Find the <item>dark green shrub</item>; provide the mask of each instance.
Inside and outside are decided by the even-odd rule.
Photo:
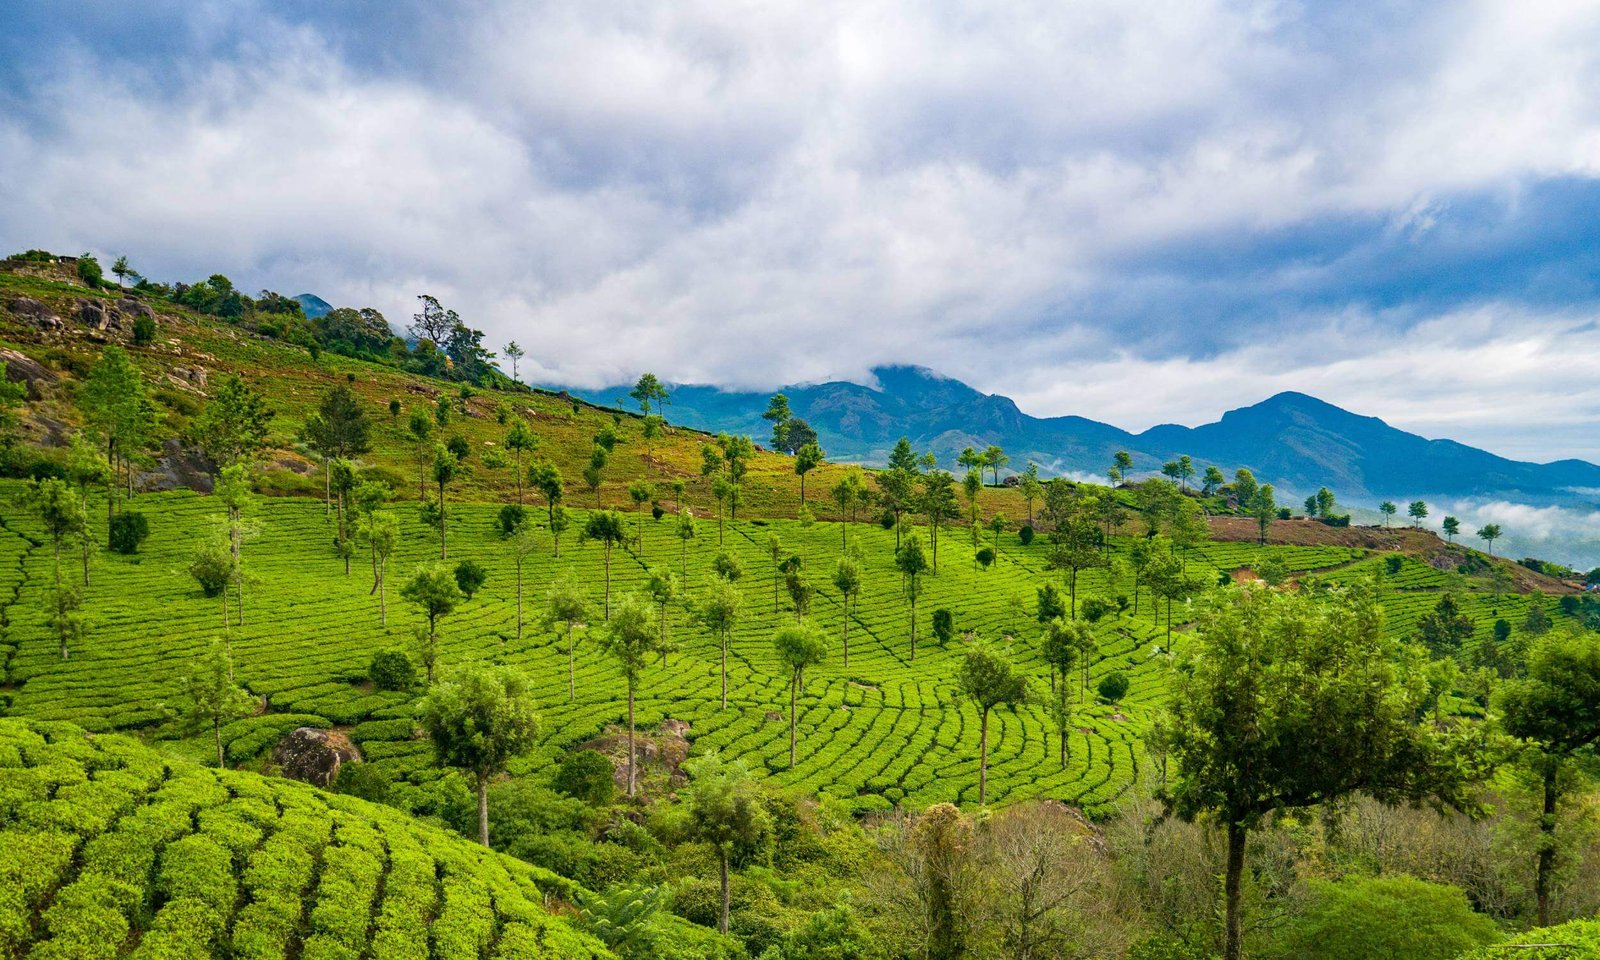
[[[348,762],[341,765],[338,773],[330,787],[333,792],[343,794],[378,803],[386,803],[389,797],[390,781],[382,769],[370,763],[358,762]]]
[[[1403,566],[1403,558],[1398,555],[1391,555],[1386,557],[1384,562],[1385,572],[1389,575],[1399,574]]]
[[[498,517],[498,528],[503,536],[510,536],[518,531],[526,519],[526,509],[520,504],[507,504],[500,509]]]
[[[1048,583],[1037,589],[1037,602],[1036,615],[1039,623],[1046,623],[1063,616],[1067,613],[1066,601],[1053,584]]]
[[[994,549],[987,547],[983,547],[977,551],[975,558],[980,565],[985,569],[989,568],[995,560]]]
[[[67,479],[67,469],[61,464],[53,460],[41,460],[33,461],[27,472],[29,478],[36,481],[40,481],[50,479],[63,480]]]
[[[665,512],[662,506],[656,504],[652,506],[651,512],[653,519],[658,521],[661,520]]]
[[[402,408],[401,401],[397,398],[393,398],[389,401],[388,408],[392,419],[397,418]]]
[[[157,330],[156,321],[151,316],[140,315],[134,319],[132,331],[132,343],[141,346],[150,344],[154,340]]]
[[[1102,678],[1097,685],[1097,691],[1104,700],[1113,703],[1117,703],[1127,694],[1130,682],[1127,676],[1119,671],[1115,671]]]
[[[954,634],[954,623],[951,611],[941,608],[934,611],[932,615],[932,630],[937,641],[942,645],[948,643]]]
[[[449,451],[458,461],[465,462],[470,457],[471,449],[469,441],[460,434],[453,434],[446,442],[446,447]]]
[[[417,683],[417,671],[409,656],[402,650],[392,648],[378,651],[371,660],[367,673],[370,680],[379,690],[396,691],[408,690]]]
[[[1018,531],[1018,536],[1021,543],[1025,546],[1030,545],[1035,537],[1035,531],[1031,524],[1024,524]]]
[[[1277,512],[1277,519],[1282,520],[1288,520],[1292,518],[1293,514],[1292,510],[1286,507],[1284,508],[1280,508]]]
[[[97,260],[86,252],[78,258],[76,268],[79,279],[87,286],[92,289],[97,289],[103,284],[103,271]]]
[[[124,511],[113,518],[110,523],[108,537],[110,549],[120,554],[129,555],[137,553],[143,541],[148,537],[150,528],[148,520],[143,513]]]
[[[1113,612],[1117,609],[1112,602],[1100,597],[1090,597],[1084,601],[1081,607],[1083,618],[1094,624]]]
[[[879,522],[883,529],[888,530],[894,529],[896,522],[896,517],[892,511],[886,510],[880,515]]]
[[[595,806],[602,806],[610,803],[615,791],[614,764],[604,755],[592,750],[579,750],[568,754],[563,760],[553,779],[553,786],[560,793]]]
[[[454,572],[457,584],[463,594],[469,599],[482,587],[487,577],[487,572],[484,567],[472,560],[463,560],[456,567]]]

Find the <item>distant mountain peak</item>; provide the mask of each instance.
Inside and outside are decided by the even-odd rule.
[[[331,304],[315,294],[303,293],[293,298],[302,305],[303,313],[309,318],[317,318],[326,315],[334,309]]]

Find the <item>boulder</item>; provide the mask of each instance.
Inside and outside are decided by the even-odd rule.
[[[82,325],[103,332],[120,329],[121,325],[120,319],[114,311],[108,311],[101,302],[89,299],[79,299],[74,309],[74,318]]]
[[[21,382],[27,385],[29,399],[36,401],[42,399],[48,386],[57,382],[59,378],[55,373],[18,351],[7,349],[0,349],[0,360],[6,364],[5,371],[6,379],[15,382]]]
[[[27,297],[14,297],[7,304],[8,310],[17,317],[42,330],[55,331],[62,329],[64,325],[61,319],[52,312],[48,306],[37,300]]]
[[[124,297],[118,301],[114,308],[116,312],[122,316],[130,319],[140,317],[156,318],[153,311],[147,304],[130,297]]]
[[[344,733],[311,727],[300,727],[290,732],[273,748],[272,759],[281,769],[283,775],[326,789],[333,781],[344,763],[360,763],[362,759],[359,751]]]

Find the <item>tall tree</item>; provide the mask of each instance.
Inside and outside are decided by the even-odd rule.
[[[819,445],[813,442],[800,447],[795,453],[794,464],[794,470],[800,480],[800,497],[802,506],[806,503],[805,487],[806,475],[824,462],[824,454]]]
[[[1047,485],[1043,519],[1050,525],[1046,567],[1066,573],[1070,594],[1069,615],[1076,617],[1076,587],[1079,573],[1083,570],[1103,566],[1106,561],[1100,550],[1098,521],[1096,516],[1097,498],[1083,495],[1063,481],[1056,480]]]
[[[1538,845],[1535,887],[1539,927],[1551,924],[1551,881],[1559,852],[1556,837],[1559,801],[1572,783],[1574,760],[1581,751],[1593,755],[1595,744],[1600,741],[1600,634],[1564,631],[1540,637],[1529,654],[1526,679],[1509,681],[1498,693],[1496,705],[1505,731],[1525,744],[1524,761],[1542,783],[1543,802],[1539,823],[1541,837]]]
[[[524,625],[524,613],[523,594],[524,578],[523,573],[525,562],[538,548],[538,539],[531,525],[523,524],[509,537],[507,542],[514,565],[516,620],[516,639],[522,641]]]
[[[564,494],[564,483],[561,473],[554,463],[546,459],[542,459],[529,466],[529,483],[546,501],[548,519],[553,521],[556,506],[562,501]]]
[[[242,547],[249,531],[246,513],[256,503],[248,466],[242,462],[236,462],[224,468],[214,488],[214,493],[227,509],[227,534],[233,569],[233,583],[236,593],[236,612],[238,626],[244,624],[244,610],[243,587],[245,579],[242,557]]]
[[[739,619],[742,605],[742,596],[731,580],[719,576],[710,578],[705,592],[697,604],[696,617],[701,625],[718,638],[720,649],[721,707],[727,709],[728,682],[727,663],[731,634]]]
[[[425,501],[427,497],[427,468],[432,463],[433,447],[434,421],[425,409],[412,409],[408,422],[408,430],[413,443],[419,470],[419,500]]]
[[[1259,543],[1264,546],[1272,520],[1276,517],[1277,509],[1272,484],[1263,484],[1255,489],[1249,503],[1248,512],[1258,523]]]
[[[433,506],[428,519],[438,527],[440,541],[440,560],[447,560],[447,488],[455,479],[460,468],[460,462],[455,454],[444,444],[435,444],[431,474],[438,492],[437,502]]]
[[[358,535],[367,541],[371,551],[374,574],[374,583],[372,591],[378,595],[380,603],[380,625],[387,626],[387,568],[400,539],[399,520],[393,510],[374,509],[364,513],[358,526]]]
[[[837,562],[832,584],[841,594],[841,635],[843,664],[847,669],[849,665],[849,627],[852,614],[852,600],[858,596],[863,582],[859,564],[853,557],[841,556]]]
[[[1428,516],[1429,512],[1426,502],[1422,500],[1415,500],[1410,503],[1408,509],[1408,515],[1412,518],[1414,527],[1420,527],[1422,521]]]
[[[226,767],[226,761],[220,729],[228,723],[252,715],[256,710],[258,700],[234,680],[233,664],[226,645],[213,639],[206,655],[195,666],[195,671],[184,677],[181,685],[186,695],[182,710],[182,725],[188,733],[209,729],[214,741],[218,768]]]
[[[471,667],[433,687],[416,709],[420,724],[429,737],[437,763],[464,771],[475,779],[480,843],[489,847],[488,783],[492,777],[505,770],[508,761],[528,751],[534,744],[539,725],[529,681],[520,673],[508,667]]]
[[[994,486],[999,487],[1001,482],[997,472],[1009,463],[1009,457],[1000,446],[991,444],[986,449],[983,454],[984,466],[992,472],[994,480]]]
[[[962,695],[973,702],[980,714],[980,806],[986,802],[987,766],[987,731],[990,712],[997,706],[1025,703],[1029,695],[1025,676],[1018,672],[1006,657],[984,645],[975,645],[967,650],[963,659],[958,680],[958,687]]]
[[[1204,470],[1202,493],[1208,497],[1227,482],[1221,470],[1216,465],[1210,465]]]
[[[787,396],[782,393],[776,393],[770,399],[766,410],[761,417],[772,424],[772,444],[775,450],[783,450],[787,448],[786,425],[793,416]]]
[[[631,798],[637,793],[637,758],[635,712],[636,691],[649,660],[658,650],[657,632],[652,607],[648,599],[640,595],[631,593],[621,598],[601,634],[600,643],[602,651],[616,660],[625,680],[627,691],[628,758],[627,796]]]
[[[546,602],[546,622],[552,625],[560,623],[565,625],[566,652],[568,660],[569,702],[575,700],[575,640],[572,632],[576,626],[587,621],[591,614],[590,604],[581,585],[572,571],[568,569],[555,579],[550,586]]]
[[[87,511],[82,497],[63,480],[53,478],[31,481],[24,491],[22,501],[39,522],[49,537],[52,545],[54,582],[58,590],[62,585],[61,556],[63,544],[86,531],[88,524]]]
[[[525,419],[515,416],[510,422],[504,441],[505,448],[513,451],[514,455],[517,492],[517,502],[520,506],[523,502],[523,455],[535,451],[538,446],[538,439],[529,427]]]
[[[1224,884],[1224,958],[1238,960],[1243,956],[1241,898],[1248,833],[1270,814],[1334,801],[1358,791],[1386,804],[1434,797],[1448,803],[1461,802],[1466,764],[1447,754],[1440,734],[1421,718],[1420,662],[1405,658],[1382,629],[1382,614],[1374,596],[1363,588],[1325,598],[1260,588],[1224,588],[1203,608],[1195,634],[1183,653],[1176,673],[1171,752],[1179,768],[1166,797],[1171,810],[1187,820],[1208,812],[1226,829],[1227,851]]]
[[[581,541],[594,540],[600,542],[603,549],[605,575],[604,600],[605,619],[611,620],[611,561],[613,548],[623,543],[625,539],[624,523],[621,515],[614,511],[602,511],[590,513],[581,534]]]
[[[452,569],[442,562],[420,564],[400,590],[402,598],[414,604],[427,621],[426,628],[417,632],[428,683],[432,684],[438,653],[439,634],[438,625],[440,620],[452,613],[464,599]]]
[[[630,395],[639,405],[642,413],[646,418],[651,415],[653,405],[657,414],[664,413],[664,407],[669,401],[669,394],[667,389],[653,373],[646,372],[639,377]]]
[[[755,850],[770,833],[772,826],[755,779],[743,758],[726,764],[715,751],[683,764],[690,778],[686,792],[690,832],[693,837],[712,846],[718,854],[721,893],[718,927],[720,933],[727,934],[729,927],[730,890],[729,877],[730,860],[736,852]]]
[[[1446,537],[1448,542],[1453,543],[1454,536],[1458,535],[1460,531],[1460,523],[1459,519],[1453,516],[1446,516],[1442,523],[1442,530]]]
[[[922,577],[928,568],[927,556],[919,534],[912,532],[895,551],[895,563],[902,575],[903,591],[910,605],[910,660],[915,661],[917,634],[917,621],[916,612]]]
[[[521,358],[525,355],[525,350],[514,340],[506,344],[502,349],[502,354],[512,361],[513,369],[512,378],[513,382],[520,382],[518,366]]]
[[[107,492],[108,523],[118,510],[117,491],[120,486],[132,497],[134,460],[150,442],[158,421],[157,413],[141,373],[122,347],[114,344],[106,347],[86,378],[77,398],[88,429],[102,442],[111,471]]]
[[[308,419],[304,428],[307,442],[323,459],[326,472],[334,459],[356,457],[370,450],[370,421],[358,397],[344,384],[336,384],[320,401],[315,420]]]
[[[1041,656],[1051,667],[1052,690],[1055,697],[1052,713],[1059,732],[1059,757],[1062,768],[1066,769],[1069,758],[1069,732],[1071,724],[1070,694],[1072,673],[1082,654],[1092,639],[1087,621],[1057,617],[1047,621],[1044,639],[1041,648]]]
[[[822,662],[826,654],[826,640],[819,631],[807,624],[799,623],[781,628],[773,635],[774,648],[780,662],[789,671],[789,769],[793,769],[796,756],[796,727],[797,693],[806,669]]]
[[[192,426],[194,438],[216,470],[244,461],[252,460],[265,447],[273,414],[264,397],[237,375],[228,375]]]
[[[645,480],[638,480],[630,484],[628,491],[636,512],[636,538],[640,558],[644,557],[644,529],[643,522],[645,505],[651,502],[654,492],[653,486]]]
[[[1384,526],[1388,527],[1392,518],[1394,517],[1398,509],[1395,503],[1391,501],[1386,500],[1379,504],[1379,510],[1384,519]],[[1314,497],[1312,501],[1314,504]]]
[[[848,548],[849,521],[853,521],[855,508],[859,501],[863,476],[858,468],[852,468],[830,489],[829,496],[838,509],[842,550]]]
[[[651,570],[646,585],[646,591],[657,607],[660,633],[658,646],[665,664],[667,654],[676,649],[672,644],[669,633],[669,619],[670,605],[682,596],[683,586],[678,577],[665,567]]]
[[[674,532],[680,540],[680,576],[687,576],[687,552],[690,542],[697,537],[697,526],[692,511],[684,508],[680,505],[675,522]]]
[[[1502,536],[1503,531],[1499,524],[1488,524],[1477,530],[1477,536],[1487,544],[1489,554],[1493,557],[1493,542]]]
[[[1042,497],[1044,492],[1039,477],[1037,464],[1030,461],[1021,477],[1020,490],[1028,509],[1028,526],[1032,527],[1034,522],[1033,503]]]

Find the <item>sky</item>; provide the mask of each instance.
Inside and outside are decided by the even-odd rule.
[[[244,289],[317,294],[338,305],[374,306],[403,329],[421,292],[436,295],[495,343],[521,342],[524,378],[594,388],[652,370],[664,379],[760,390],[791,382],[869,378],[875,364],[918,363],[1014,399],[1032,415],[1079,414],[1137,430],[1162,422],[1198,424],[1287,388],[1432,436],[1446,436],[1525,459],[1600,458],[1600,4],[1592,2],[1262,2],[1079,0],[984,2],[619,2],[180,0],[127,4],[7,2],[0,39],[0,248],[126,254],[146,276],[172,281],[225,273]]]

